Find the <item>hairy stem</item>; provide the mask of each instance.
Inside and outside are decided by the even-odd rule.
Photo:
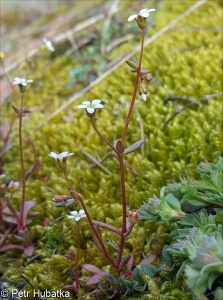
[[[134,88],[134,90],[130,106],[126,120],[122,135],[122,139],[123,143],[124,143],[126,136],[130,120],[134,106],[134,102],[135,103],[138,86],[140,79],[140,75],[142,60],[143,55],[144,39],[144,29],[142,29],[141,34],[142,38],[141,39],[141,47],[139,63],[137,70],[136,82]]]

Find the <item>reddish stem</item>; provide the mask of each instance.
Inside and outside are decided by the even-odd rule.
[[[76,281],[76,288],[78,291],[79,287],[78,271],[78,269],[79,256],[80,242],[80,229],[78,221],[77,224],[77,239],[78,243],[77,247],[76,260],[75,265]]]
[[[19,229],[21,229],[25,226],[23,218],[24,214],[25,202],[26,182],[25,176],[24,163],[23,149],[22,130],[22,124],[23,110],[24,94],[22,93],[21,103],[19,117],[19,142],[20,160],[21,171],[22,183],[22,197],[21,210],[21,214],[19,222]]]
[[[116,153],[117,153],[116,149],[115,148],[103,135],[99,132],[93,119],[91,119],[92,124],[94,129],[95,129],[96,132],[107,145]]]
[[[144,40],[144,30],[143,28],[141,33],[142,37],[141,42],[141,47],[139,63],[137,70],[136,82],[134,88],[134,90],[130,106],[128,114],[126,120],[122,135],[122,139],[123,143],[124,143],[126,136],[128,128],[128,127],[132,113],[134,107],[134,103],[135,103],[138,86],[140,79],[140,75],[142,59],[143,54]]]

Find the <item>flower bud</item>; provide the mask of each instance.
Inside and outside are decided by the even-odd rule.
[[[72,198],[70,197],[72,196],[62,195],[54,195],[53,201],[57,203],[66,201]]]
[[[136,224],[139,220],[139,212],[136,210],[131,210],[130,212],[129,210],[128,219],[131,224]]]
[[[149,74],[141,74],[141,80],[146,80],[144,81],[148,82],[152,81],[152,76]]]
[[[115,146],[118,153],[121,154],[125,151],[125,146],[123,142],[121,141],[123,140],[118,140]]]

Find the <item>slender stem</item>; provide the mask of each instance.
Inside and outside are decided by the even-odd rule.
[[[118,270],[121,262],[124,246],[125,238],[125,237],[123,234],[120,241],[119,250],[119,251],[117,263],[118,268]]]
[[[123,155],[119,154],[118,154],[119,163],[120,167],[120,182],[122,197],[122,233],[119,248],[118,258],[117,263],[118,269],[119,267],[121,262],[124,246],[125,239],[125,235],[127,231],[126,225],[127,211],[126,191],[125,188],[125,176],[124,171],[125,173]]]
[[[72,185],[68,177],[65,169],[63,169],[63,173],[67,182],[68,185],[70,189],[73,189]]]
[[[128,127],[132,113],[134,105],[136,98],[136,97],[138,86],[140,79],[140,75],[142,59],[143,55],[144,39],[144,29],[142,29],[141,36],[142,34],[141,43],[141,47],[139,63],[137,70],[136,82],[134,88],[134,90],[130,106],[128,114],[126,120],[122,135],[122,139],[123,143],[124,143],[126,136],[128,128]]]
[[[77,224],[77,243],[78,241],[76,256],[75,266],[76,280],[76,288],[78,291],[79,287],[78,272],[78,267],[79,257],[80,241],[80,227],[78,222],[76,222]]]
[[[24,214],[25,202],[26,184],[25,172],[24,165],[23,147],[22,130],[22,125],[23,111],[24,93],[22,93],[21,103],[19,117],[19,142],[20,160],[21,171],[22,183],[22,199],[21,210],[21,214],[19,224],[19,228],[23,228],[25,226],[23,218]]]
[[[122,234],[125,234],[127,230],[126,229],[126,225],[127,207],[126,195],[125,184],[125,173],[124,164],[123,155],[119,154],[118,155],[119,162],[120,168],[120,182],[122,197]]]
[[[114,146],[100,133],[97,128],[94,120],[92,119],[91,118],[91,122],[96,132],[107,145],[116,153],[117,153],[117,152]]]

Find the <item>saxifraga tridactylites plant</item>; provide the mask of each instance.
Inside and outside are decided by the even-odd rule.
[[[141,99],[145,101],[148,90],[145,84],[151,81],[150,71],[142,68],[142,63],[144,43],[144,36],[150,11],[155,11],[155,9],[143,9],[137,14],[133,15],[128,18],[129,23],[135,19],[141,31],[141,47],[139,61],[138,65],[131,61],[125,61],[131,67],[131,71],[136,74],[136,78],[132,98],[122,133],[120,139],[112,143],[101,133],[96,124],[95,119],[97,110],[103,108],[101,101],[102,100],[96,99],[91,102],[85,101],[77,107],[85,110],[96,133],[109,147],[112,151],[117,159],[119,166],[119,170],[122,210],[122,229],[117,228],[102,222],[92,220],[87,208],[84,200],[72,184],[67,174],[67,158],[73,154],[66,151],[59,154],[52,152],[48,155],[55,159],[56,165],[62,172],[66,180],[69,187],[71,197],[65,195],[56,197],[57,206],[69,204],[75,201],[80,203],[82,210],[82,216],[77,211],[71,213],[76,216],[75,221],[78,222],[83,215],[86,217],[91,229],[95,245],[105,259],[106,259],[116,272],[118,276],[123,272],[123,268],[126,260],[123,256],[124,246],[126,238],[129,236],[134,226],[139,221],[139,212],[136,210],[127,211],[127,199],[125,183],[125,171],[124,156],[135,151],[145,143],[145,139],[142,139],[127,147],[126,146],[126,138],[137,94],[139,93]],[[116,255],[113,258],[109,253],[105,245],[101,231],[101,227],[118,235],[120,239]],[[127,264],[127,272],[131,272],[132,266],[134,262],[134,259],[131,253],[131,258]],[[74,285],[74,290],[78,290],[79,285],[78,280],[78,266],[76,263],[76,280]],[[97,279],[93,283],[100,282],[104,274],[99,272],[100,275],[97,274]],[[88,267],[88,271],[92,271],[94,273],[95,266]]]

